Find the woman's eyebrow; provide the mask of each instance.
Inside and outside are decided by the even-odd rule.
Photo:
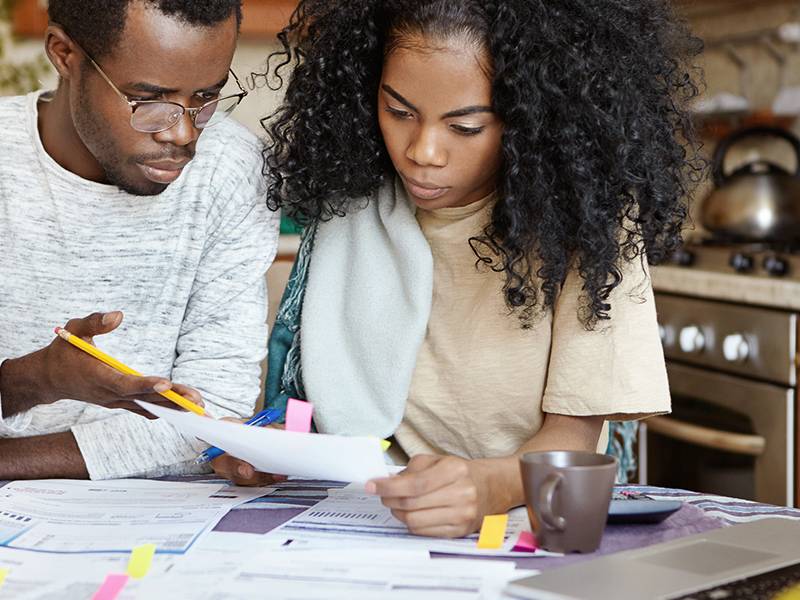
[[[398,101],[415,112],[419,112],[418,108],[406,99],[390,86],[386,84],[382,84],[381,87],[382,89],[393,97]]]
[[[479,113],[494,113],[493,109],[489,106],[481,105],[474,105],[447,112],[440,117],[443,119],[458,117]],[[384,91],[401,103],[412,110],[419,113],[419,109],[390,86],[382,83],[381,87]]]
[[[470,106],[451,111],[442,115],[442,119],[471,115],[472,114],[488,112],[489,113],[494,113],[493,109],[489,106],[476,105]]]

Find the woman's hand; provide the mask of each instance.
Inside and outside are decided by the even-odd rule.
[[[468,460],[452,456],[418,455],[412,458],[403,472],[393,477],[372,480],[366,484],[367,492],[379,495],[384,505],[389,508],[394,516],[405,524],[412,533],[420,535],[454,538],[470,534],[480,529],[484,515],[507,512],[508,507],[500,506],[504,493],[492,494],[490,461]]]
[[[286,476],[259,472],[248,462],[241,460],[227,454],[224,454],[211,461],[211,465],[217,475],[231,481],[237,485],[246,486],[259,486],[268,485],[277,481],[282,481],[286,479]],[[244,423],[246,420],[227,417],[222,420],[240,423]],[[271,424],[266,427],[280,429],[284,429],[284,426],[279,424]]]

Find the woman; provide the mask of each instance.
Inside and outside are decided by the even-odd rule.
[[[670,402],[646,261],[661,261],[679,244],[687,177],[699,164],[687,150],[691,131],[683,104],[697,92],[682,63],[700,48],[673,19],[666,0],[507,0],[304,0],[281,36],[285,51],[277,73],[297,57],[284,102],[267,128],[273,143],[266,157],[271,203],[307,225],[301,248],[271,339],[267,403],[281,407],[288,395],[312,401],[318,431],[351,435],[394,436],[394,451],[409,461],[403,474],[366,484],[413,532],[433,536],[460,536],[477,530],[486,514],[501,513],[524,502],[517,457],[527,451],[555,449],[605,450],[605,420],[634,419],[670,411]],[[225,456],[215,465],[219,473],[249,484],[263,480],[247,465]]]

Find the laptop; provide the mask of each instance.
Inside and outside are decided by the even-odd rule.
[[[626,600],[665,599],[768,598],[790,585],[800,585],[800,521],[776,518],[768,518],[715,530],[648,547],[613,554],[545,572],[540,575],[512,581],[504,591],[513,597],[546,600],[592,600],[603,599]]]

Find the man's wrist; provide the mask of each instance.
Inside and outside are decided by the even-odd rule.
[[[42,361],[41,350],[19,358],[7,359],[0,364],[0,397],[2,401],[2,413],[5,418],[24,412],[40,404],[50,403],[54,400],[49,398],[45,391],[44,376],[39,366]]]
[[[56,478],[85,479],[89,478],[88,471],[77,442],[71,431],[32,437],[5,439],[0,439],[0,455],[3,459],[0,463],[0,479],[39,479]]]

